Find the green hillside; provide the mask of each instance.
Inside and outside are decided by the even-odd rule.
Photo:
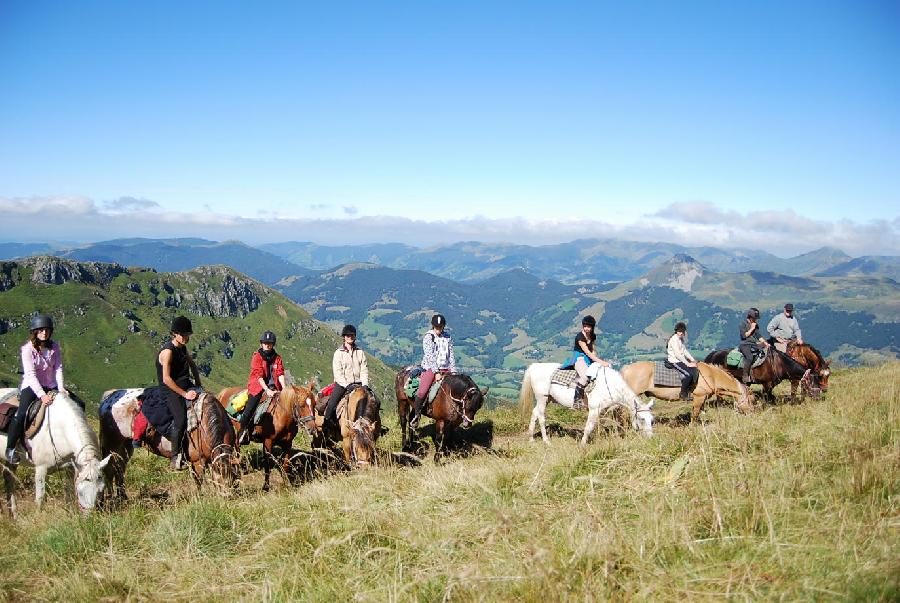
[[[56,324],[54,336],[62,345],[67,385],[95,405],[106,389],[155,385],[155,355],[168,336],[168,326],[175,314],[184,314],[193,321],[194,333],[189,345],[204,376],[204,385],[215,392],[222,386],[246,383],[250,356],[257,347],[260,332],[272,329],[278,336],[278,348],[290,373],[300,382],[315,377],[321,386],[331,381],[331,357],[340,340],[336,334],[286,297],[227,267],[213,266],[177,273],[160,273],[147,269],[127,269],[116,264],[82,263],[41,256],[17,262],[0,262],[0,385],[17,387],[21,379],[19,349],[27,337],[28,318],[37,310],[52,315]],[[392,393],[393,371],[377,358],[369,355],[372,384],[383,397]]]

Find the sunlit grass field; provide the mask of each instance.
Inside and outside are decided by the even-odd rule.
[[[701,424],[684,424],[687,407],[657,403],[658,422],[652,440],[602,429],[584,450],[577,444],[585,416],[551,406],[551,447],[523,437],[527,421],[511,403],[478,413],[479,443],[437,465],[426,451],[421,464],[401,464],[388,453],[400,449],[394,400],[383,400],[383,414],[391,430],[380,442],[382,466],[366,471],[331,471],[293,486],[276,477],[274,492],[261,494],[257,470],[248,476],[237,495],[224,500],[208,493],[197,496],[189,475],[168,473],[165,461],[139,452],[128,473],[130,501],[117,510],[81,518],[67,501],[60,477],[51,482],[50,501],[41,512],[33,509],[30,471],[20,470],[24,489],[20,520],[0,519],[1,557],[0,592],[6,600],[144,600],[573,601],[596,600],[897,600],[900,596],[900,470],[900,363],[836,372],[826,400],[766,406],[745,417],[726,404],[706,410]],[[294,445],[309,449],[304,435]]]

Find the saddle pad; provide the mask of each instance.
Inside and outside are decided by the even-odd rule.
[[[420,383],[420,378],[416,375],[408,380],[404,389],[409,399],[414,399]],[[433,402],[434,399],[440,386],[441,381],[435,379],[429,390],[427,402]]]
[[[574,389],[576,384],[577,374],[575,370],[563,369],[557,369],[551,376],[551,384],[562,385],[566,387],[570,387]],[[584,390],[585,394],[589,394],[594,388],[596,384],[596,379],[589,379]]]
[[[734,348],[727,354],[726,361],[727,366],[734,368],[742,368],[743,364],[743,356],[738,348]],[[751,368],[755,368],[761,365],[766,360],[766,354],[761,352],[754,352],[754,360]]]
[[[267,398],[262,400],[261,400],[254,414],[253,421],[253,425],[257,425],[262,418],[263,414],[267,412],[271,403],[271,399]]]
[[[656,361],[654,364],[654,385],[666,387],[680,387],[681,385],[682,374],[677,370],[667,367],[663,361]]]

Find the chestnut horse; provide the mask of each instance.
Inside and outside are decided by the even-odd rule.
[[[235,435],[226,412],[218,400],[210,393],[199,388],[199,423],[196,429],[186,433],[187,446],[183,449],[191,466],[198,488],[202,485],[204,470],[210,468],[213,481],[221,494],[228,495],[237,477],[237,462],[234,456]],[[102,395],[99,412],[102,455],[113,454],[113,459],[107,467],[107,474],[114,486],[113,496],[125,498],[124,477],[127,464],[133,453],[132,442],[132,427],[135,416],[140,410],[137,398],[144,389],[108,390]],[[171,445],[168,439],[154,429],[151,435],[144,438],[144,446],[152,453],[167,458],[171,458]]]
[[[435,462],[439,462],[445,446],[445,438],[449,429],[453,429],[462,424],[465,429],[473,424],[475,414],[481,407],[489,389],[480,390],[470,376],[461,373],[445,375],[439,385],[433,402],[423,404],[423,415],[434,419],[435,431],[433,438],[435,446]],[[407,424],[414,410],[414,400],[407,395],[405,389],[409,373],[415,366],[399,370],[395,379],[395,392],[398,403],[398,410],[401,427],[402,451],[408,451],[412,443],[412,434],[407,432]]]
[[[292,384],[282,391],[276,393],[259,423],[254,426],[251,432],[251,440],[262,443],[265,452],[263,492],[270,489],[270,475],[273,457],[273,448],[276,444],[281,450],[281,467],[286,473],[290,461],[289,456],[293,441],[299,430],[301,424],[312,437],[317,431],[314,408],[317,401],[317,388],[314,382],[309,382],[305,388]],[[227,407],[230,398],[245,388],[241,387],[228,387],[219,392],[218,398],[223,407]],[[233,428],[238,432],[240,425],[238,420],[232,419]]]
[[[787,344],[787,355],[808,369],[812,371],[813,376],[817,378],[817,384],[823,395],[828,389],[828,379],[830,375],[830,361],[824,359],[819,350],[808,344],[799,344],[792,340]],[[794,396],[798,382],[792,381],[791,395]]]
[[[735,408],[744,413],[748,412],[752,405],[749,388],[722,368],[698,361],[699,378],[693,394],[691,421],[696,421],[707,399],[721,395],[733,398],[735,402]],[[680,387],[658,386],[654,384],[655,363],[651,361],[642,361],[623,366],[620,372],[629,388],[637,394],[647,394],[664,400],[679,400]]]
[[[801,390],[801,397],[806,393],[813,395],[818,395],[818,390],[812,370],[802,365],[786,354],[777,350],[774,346],[768,346],[765,359],[759,366],[751,369],[750,377],[753,383],[761,384],[763,389],[763,396],[768,400],[774,400],[773,389],[784,379],[799,383]],[[742,379],[742,368],[727,366],[726,359],[730,349],[721,349],[709,353],[704,361],[722,368],[738,379]],[[795,392],[792,387],[792,397]]]

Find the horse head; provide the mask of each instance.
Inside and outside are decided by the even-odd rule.
[[[225,496],[229,495],[239,476],[239,464],[234,453],[235,434],[228,416],[223,406],[212,393],[204,390],[200,395],[200,403],[203,410],[200,421],[205,423],[204,429],[200,431],[201,437],[207,440],[200,446],[201,456],[205,455],[204,449],[209,450],[207,461],[211,471],[212,480],[221,494]]]
[[[490,387],[480,390],[473,380],[467,375],[459,374],[451,377],[457,377],[453,381],[449,382],[447,392],[461,421],[463,428],[468,428],[473,424],[475,415],[482,406]],[[466,388],[460,394],[454,394],[454,385],[458,393],[462,388]]]
[[[360,387],[351,392],[348,402],[347,413],[352,411],[356,418],[349,421],[349,432],[345,436],[350,438],[350,459],[359,467],[367,467],[376,462],[375,444],[380,433],[380,403],[372,390],[368,387]]]
[[[314,436],[318,431],[315,420],[315,408],[318,401],[318,387],[314,381],[310,381],[305,387],[300,387],[296,385],[291,385],[281,396],[287,395],[290,399],[286,400],[291,410],[291,416],[298,426],[303,426],[309,436]]]
[[[102,498],[106,485],[103,469],[108,465],[112,455],[108,455],[103,460],[99,460],[95,457],[91,458],[77,469],[75,480],[75,491],[81,513],[87,513],[94,509]]]
[[[636,395],[633,401],[632,416],[632,426],[634,430],[639,432],[644,437],[652,437],[652,427],[653,421],[652,408],[654,403],[652,400],[647,403],[643,403]]]

